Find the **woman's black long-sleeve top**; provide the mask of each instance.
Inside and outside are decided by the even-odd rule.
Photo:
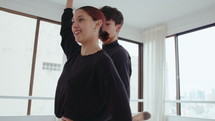
[[[131,112],[127,95],[123,84],[111,59],[106,52],[102,50],[90,55],[84,56],[80,55],[81,47],[76,41],[71,30],[71,19],[73,16],[72,9],[66,8],[62,17],[62,21],[61,32],[62,40],[61,45],[64,52],[67,57],[67,62],[65,63],[63,71],[59,79],[56,90],[55,101],[55,114],[59,119],[63,116],[67,117],[75,121],[110,121],[108,120],[117,121],[131,121]]]

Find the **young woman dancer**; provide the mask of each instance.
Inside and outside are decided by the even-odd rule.
[[[102,12],[98,9],[94,7],[89,6],[85,6],[76,10],[73,17],[72,9],[65,9],[62,18],[62,23],[61,32],[62,40],[61,45],[63,50],[67,57],[67,62],[65,63],[63,71],[59,79],[56,91],[55,102],[55,115],[63,121],[128,121],[132,120],[131,116],[131,112],[129,104],[128,97],[126,93],[125,88],[113,63],[113,62],[106,52],[101,49],[98,44],[98,39],[104,40],[104,41],[108,39],[108,33],[104,32],[106,23],[105,18]]]

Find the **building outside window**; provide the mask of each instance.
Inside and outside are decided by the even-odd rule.
[[[214,75],[215,63],[215,54],[214,56],[215,49],[214,47],[215,43],[215,39],[214,32],[215,34],[215,29],[214,25],[212,26],[187,33],[177,35],[174,37],[170,37],[166,39],[167,51],[168,79],[167,86],[169,90],[167,94],[167,100],[175,100],[178,94],[180,94],[178,100],[182,101],[178,108],[175,103],[167,103],[167,114],[175,114],[185,116],[202,118],[215,119],[215,79]]]

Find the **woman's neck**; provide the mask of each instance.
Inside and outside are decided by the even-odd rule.
[[[81,51],[81,55],[84,56],[96,53],[97,52],[100,50],[101,50],[101,49],[98,44],[93,44],[91,45],[82,45]]]

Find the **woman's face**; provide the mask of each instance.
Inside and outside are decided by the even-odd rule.
[[[78,9],[74,14],[73,18],[72,19],[73,24],[72,27],[72,31],[75,37],[77,42],[82,43],[82,44],[87,43],[93,40],[95,40],[95,38],[98,38],[98,33],[96,33],[96,21],[93,21],[92,17],[87,14],[84,10],[80,9]]]

